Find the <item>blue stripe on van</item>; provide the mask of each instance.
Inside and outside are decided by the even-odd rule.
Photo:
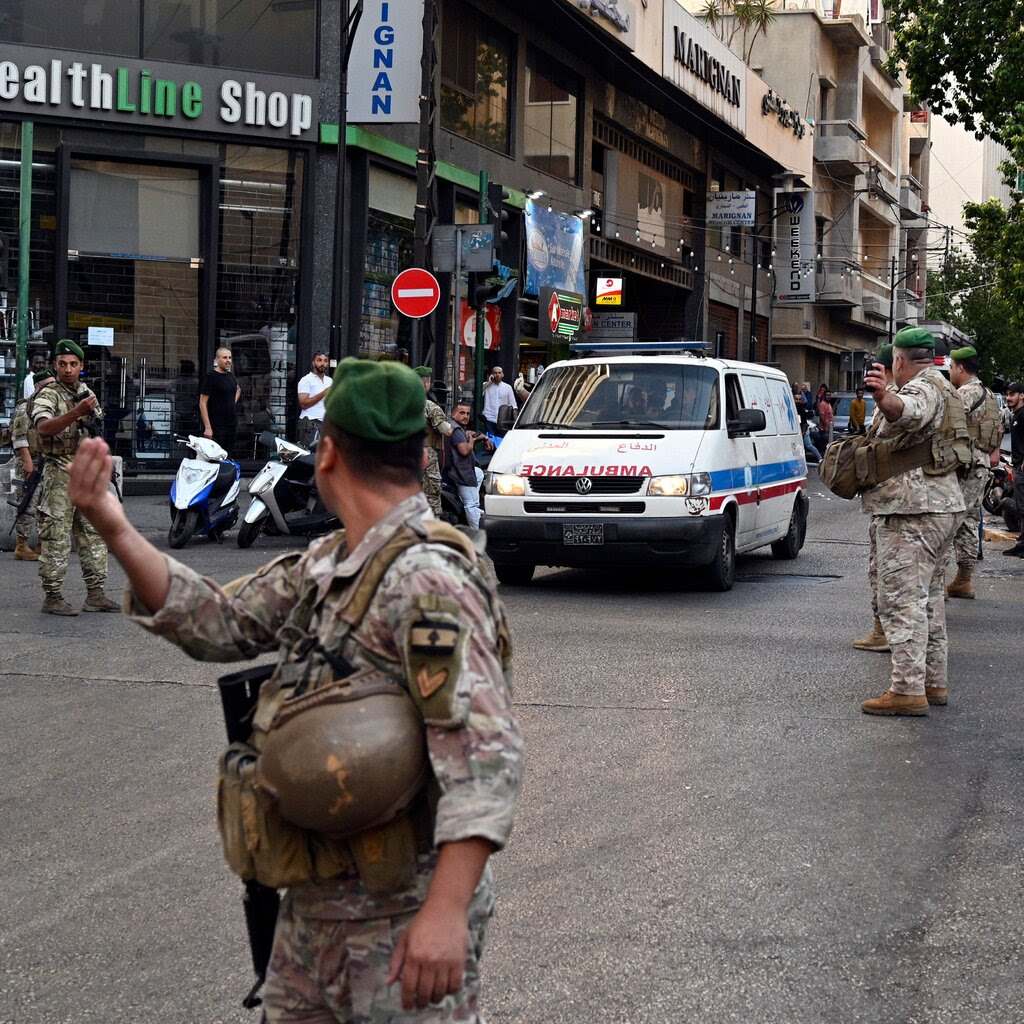
[[[806,476],[805,463],[801,460],[792,459],[775,463],[755,464],[751,466],[751,486],[757,486]],[[725,491],[746,488],[744,467],[713,471],[711,475],[713,491]]]

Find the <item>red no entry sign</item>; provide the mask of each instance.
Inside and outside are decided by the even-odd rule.
[[[440,297],[440,289],[436,278],[429,272],[420,268],[411,268],[400,273],[393,282],[391,292],[393,304],[400,313],[410,318],[419,319],[430,315],[437,307]]]

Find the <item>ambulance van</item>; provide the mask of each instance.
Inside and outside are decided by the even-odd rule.
[[[526,585],[538,566],[699,568],[711,590],[729,591],[734,583],[736,554],[769,545],[777,558],[794,559],[804,544],[808,512],[807,473],[797,411],[785,373],[767,366],[681,354],[592,357],[549,365],[492,458],[484,484],[484,526],[488,552],[502,583]]]

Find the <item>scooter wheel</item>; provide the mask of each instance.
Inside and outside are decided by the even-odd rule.
[[[173,549],[181,549],[187,545],[193,534],[198,522],[198,512],[193,509],[184,510],[176,509],[173,515],[168,537],[169,546]]]
[[[264,525],[266,521],[266,516],[262,516],[253,523],[244,522],[238,532],[237,541],[239,547],[244,549],[251,546],[263,530]]]

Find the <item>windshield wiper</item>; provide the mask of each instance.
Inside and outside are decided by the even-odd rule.
[[[615,420],[595,421],[590,425],[594,427],[607,426],[631,426],[650,427],[662,429],[667,429],[665,424],[659,422],[635,420],[623,419],[625,420]]]

